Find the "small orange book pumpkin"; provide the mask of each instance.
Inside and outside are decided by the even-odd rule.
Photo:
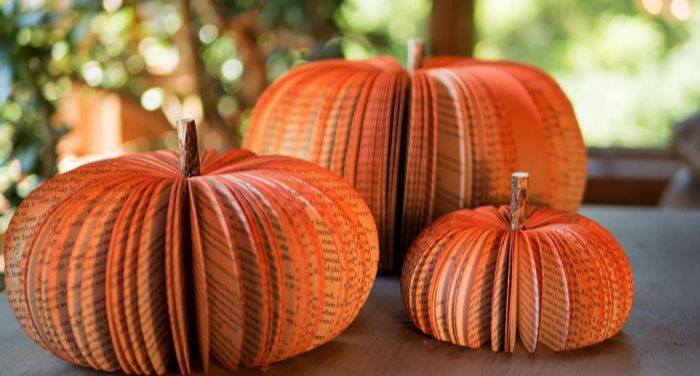
[[[526,349],[533,353],[539,343],[555,351],[574,349],[596,344],[618,333],[629,315],[633,298],[633,275],[626,256],[612,235],[594,221],[577,214],[546,208],[527,209],[527,174],[517,172],[513,177],[511,206],[486,206],[472,210],[464,209],[443,216],[423,231],[408,251],[403,268],[401,281],[402,297],[409,316],[420,330],[442,341],[473,348],[490,345],[493,351],[513,351],[517,334]]]
[[[378,266],[378,239],[372,214],[354,189],[342,179],[313,164],[288,157],[259,157],[244,149],[216,157],[213,152],[205,153],[200,167],[194,121],[179,122],[180,157],[173,151],[145,153],[94,162],[48,180],[25,199],[12,219],[6,238],[7,293],[13,310],[22,328],[38,345],[71,363],[106,371],[121,370],[128,373],[165,373],[168,369],[185,373],[200,367],[206,369],[212,356],[226,368],[264,365],[304,352],[332,339],[349,325],[368,296]]]
[[[392,59],[384,57],[358,61],[330,60],[306,64],[290,71],[266,90],[254,109],[243,145],[258,153],[290,155],[311,161],[341,175],[357,189],[368,204],[377,222],[381,244],[380,269],[392,270],[401,265],[402,252],[431,220],[456,209],[505,202],[509,198],[508,183],[511,171],[524,170],[532,172],[531,197],[534,203],[565,210],[576,210],[581,202],[585,184],[585,149],[573,110],[564,93],[547,74],[535,68],[510,62],[493,62],[465,58],[437,57],[423,60],[422,42],[413,42],[408,72]]]

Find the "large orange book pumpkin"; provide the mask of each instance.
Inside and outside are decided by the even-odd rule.
[[[534,203],[566,210],[576,210],[581,202],[585,183],[585,148],[572,108],[564,93],[549,76],[536,68],[509,62],[493,62],[463,58],[441,57],[423,59],[423,43],[411,43],[409,70],[404,70],[395,60],[384,57],[359,61],[332,60],[310,63],[292,70],[268,88],[254,109],[243,144],[257,153],[291,155],[311,161],[339,174],[356,187],[369,206],[377,221],[381,246],[380,269],[391,270],[399,266],[402,256],[396,249],[405,249],[415,237],[432,219],[459,208],[507,202],[509,174],[519,169],[532,172],[531,198]]]
[[[367,297],[376,274],[378,259],[378,238],[372,215],[357,192],[345,180],[311,163],[288,157],[259,157],[244,149],[216,157],[214,152],[205,153],[200,166],[193,121],[180,121],[180,153],[163,151],[126,156],[94,162],[48,180],[20,203],[7,232],[5,253],[7,295],[18,322],[35,343],[68,362],[100,370],[144,374],[207,368],[211,357],[227,368],[264,365],[304,352],[332,339],[349,325]]]

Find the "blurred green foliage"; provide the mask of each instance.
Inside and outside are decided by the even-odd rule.
[[[55,109],[52,102],[70,89],[71,83],[66,74],[69,67],[59,61],[52,62],[52,50],[67,37],[52,30],[61,22],[62,13],[49,11],[41,8],[24,6],[16,1],[7,0],[2,2],[0,9],[0,193],[0,233],[6,227],[17,203],[25,196],[46,176],[51,176],[56,170],[55,142],[63,133],[65,129],[61,124],[52,124],[50,120]]]
[[[0,0],[0,233],[4,232],[16,206],[37,184],[56,173],[56,144],[69,128],[69,124],[61,124],[54,115],[58,105],[76,86],[87,86],[133,98],[149,111],[159,111],[172,96],[185,104],[193,98],[202,103],[206,123],[219,123],[220,128],[236,133],[244,128],[250,108],[265,85],[292,67],[309,60],[345,56],[358,58],[382,53],[405,57],[405,38],[424,34],[424,23],[430,8],[430,1],[318,0],[273,1],[269,0],[147,0]],[[190,68],[197,84],[183,84],[175,79],[184,65]]]
[[[596,0],[490,0],[478,2],[476,19],[479,41],[475,47],[475,55],[489,58],[518,60],[538,66],[553,74],[573,103],[587,145],[599,147],[617,146],[630,147],[664,147],[668,145],[673,124],[700,110],[700,5],[699,1],[679,0],[612,1]]]
[[[343,34],[343,52],[348,59],[357,59],[380,55],[392,55],[402,62],[406,61],[406,42],[409,38],[418,37],[426,38],[431,6],[431,0],[386,0],[382,1],[370,0],[345,0],[339,8],[336,17]]]

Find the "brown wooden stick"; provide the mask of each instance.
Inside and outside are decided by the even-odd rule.
[[[410,70],[418,69],[422,68],[425,55],[425,45],[423,39],[419,38],[410,38],[407,43],[408,50],[407,63],[407,69]]]
[[[198,150],[198,145],[195,122],[194,119],[188,118],[184,118],[177,121],[178,144],[180,168],[183,175],[187,177],[196,176],[200,175],[200,164]]]
[[[529,174],[526,172],[516,172],[511,175],[511,192],[510,215],[511,230],[517,230],[522,229],[527,218],[528,196],[528,190]]]

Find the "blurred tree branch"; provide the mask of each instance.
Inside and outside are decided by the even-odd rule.
[[[226,26],[234,35],[242,62],[245,68],[245,73],[242,78],[241,89],[238,94],[238,98],[243,108],[252,108],[255,103],[266,87],[269,81],[267,76],[265,62],[265,57],[257,42],[257,20],[259,16],[259,12],[255,9],[245,12],[235,17],[228,22]]]
[[[258,21],[260,14],[258,8],[247,9],[227,19],[227,13],[216,0],[209,0],[205,2],[209,7],[214,22],[220,30],[228,30],[233,34],[239,54],[245,70],[241,80],[241,87],[236,96],[243,109],[252,108],[255,103],[266,87],[269,81],[266,70],[266,58],[258,43],[257,37],[261,34],[258,28]]]
[[[443,55],[472,56],[475,38],[474,15],[475,0],[434,0],[431,15],[431,53],[434,55]]]
[[[223,134],[221,139],[226,141],[225,148],[239,148],[241,141],[241,137],[237,129],[228,126],[226,120],[222,117],[217,109],[217,100],[213,90],[215,83],[206,72],[204,65],[200,57],[200,46],[196,17],[194,13],[193,4],[192,0],[178,0],[178,6],[183,17],[181,31],[185,36],[186,43],[182,44],[181,47],[188,61],[188,65],[192,70],[191,74],[194,78],[196,87],[202,103],[204,120],[207,127]]]

